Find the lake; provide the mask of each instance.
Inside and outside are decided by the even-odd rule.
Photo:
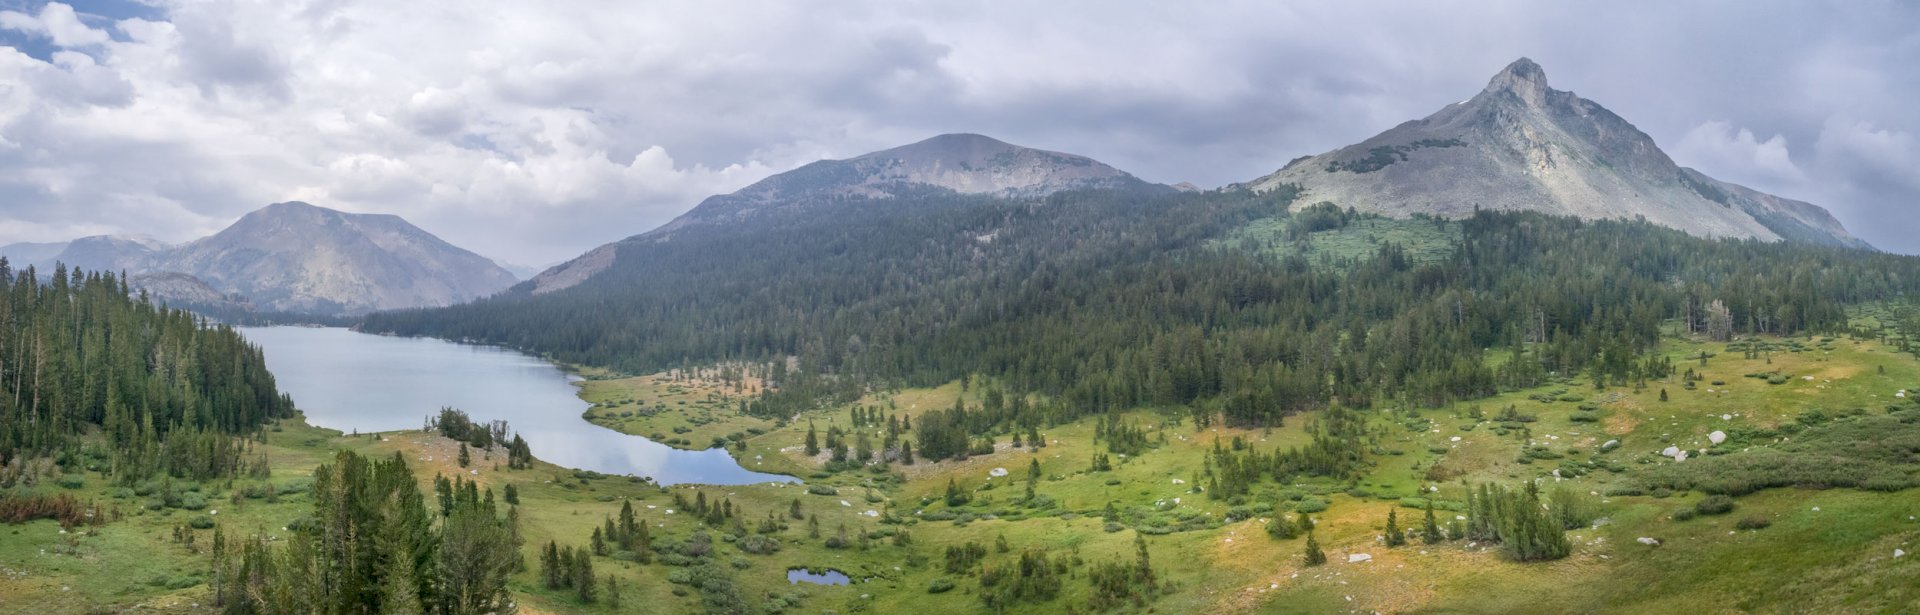
[[[590,405],[579,398],[571,376],[540,358],[496,347],[469,345],[434,339],[376,336],[339,328],[282,326],[237,328],[247,339],[263,348],[267,365],[282,392],[289,394],[311,424],[344,431],[374,432],[421,428],[427,417],[446,405],[466,411],[477,422],[504,420],[527,441],[536,458],[562,466],[619,475],[648,476],[663,485],[686,483],[730,485],[764,482],[797,482],[792,477],[748,471],[722,449],[686,451],[588,423],[581,415]]]

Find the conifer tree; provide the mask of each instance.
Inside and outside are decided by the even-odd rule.
[[[1430,545],[1440,543],[1444,538],[1435,516],[1434,504],[1429,500],[1426,504],[1423,525],[1421,533],[1425,543]]]
[[[1314,531],[1308,530],[1306,539],[1303,563],[1308,567],[1323,565],[1326,561],[1326,556],[1322,551],[1313,532]]]

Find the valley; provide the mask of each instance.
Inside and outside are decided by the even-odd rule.
[[[1012,565],[1022,551],[1038,548],[1064,560],[1059,595],[1021,609],[1061,610],[1090,601],[1089,568],[1104,561],[1132,561],[1135,536],[1145,536],[1162,593],[1150,601],[1157,610],[1232,612],[1592,612],[1641,612],[1649,609],[1896,612],[1914,600],[1915,559],[1892,555],[1920,544],[1912,464],[1888,469],[1908,486],[1894,491],[1779,487],[1737,497],[1733,513],[1677,521],[1705,496],[1643,487],[1654,475],[1742,457],[1849,422],[1882,421],[1904,431],[1911,447],[1920,406],[1894,394],[1920,380],[1920,361],[1876,339],[1765,338],[1784,350],[1755,359],[1677,334],[1662,342],[1661,355],[1694,367],[1702,380],[1691,390],[1677,377],[1632,390],[1593,392],[1590,384],[1567,380],[1438,409],[1382,409],[1366,413],[1366,470],[1351,481],[1304,478],[1290,482],[1258,481],[1248,495],[1220,501],[1195,488],[1218,444],[1241,440],[1250,450],[1269,451],[1305,444],[1314,412],[1272,429],[1200,428],[1165,410],[1139,409],[1119,416],[1144,427],[1151,445],[1102,472],[1089,469],[1095,454],[1110,453],[1087,420],[1046,428],[1043,449],[1008,447],[963,461],[871,464],[835,471],[800,451],[807,425],[851,427],[853,407],[884,407],[891,416],[921,420],[932,410],[981,402],[989,381],[879,393],[852,406],[806,412],[784,427],[746,437],[735,458],[782,458],[807,485],[655,486],[649,482],[584,473],[544,463],[525,470],[504,469],[499,452],[476,453],[471,472],[455,463],[455,442],[417,429],[353,436],[288,420],[269,430],[260,448],[273,462],[272,477],[175,488],[203,490],[204,510],[142,504],[160,496],[93,478],[69,492],[119,513],[121,521],[64,534],[52,520],[10,526],[0,603],[65,601],[82,613],[88,604],[139,604],[147,610],[191,612],[205,597],[207,530],[196,530],[198,548],[172,538],[173,528],[204,514],[227,528],[255,528],[274,535],[313,508],[300,486],[336,450],[377,456],[400,452],[419,475],[465,475],[495,491],[517,486],[527,562],[546,541],[580,544],[627,500],[653,529],[654,564],[611,558],[596,568],[618,579],[623,604],[677,605],[674,610],[697,611],[709,595],[679,579],[664,556],[698,532],[713,539],[709,560],[742,604],[787,603],[794,612],[892,612],[913,607],[970,613],[979,608],[977,572],[950,572],[941,554],[949,547],[984,544],[986,567]],[[1533,480],[1594,496],[1603,522],[1567,533],[1574,552],[1556,563],[1519,563],[1466,539],[1388,548],[1379,539],[1388,510],[1397,510],[1403,527],[1417,527],[1423,500],[1434,502],[1447,521],[1465,498],[1462,482]],[[729,519],[713,526],[677,507],[703,493],[712,504],[728,501],[748,528],[772,514],[781,529],[748,531],[780,541],[773,554],[744,553]],[[1270,538],[1264,525],[1295,510],[1311,510],[1329,564],[1306,568],[1300,561],[1302,540]],[[511,583],[528,612],[619,611],[544,588],[530,569]],[[621,391],[645,406],[687,395],[688,389],[664,376]],[[857,579],[847,586],[789,585],[787,568],[834,569]],[[837,550],[822,545],[841,530],[873,537]],[[1706,454],[1677,464],[1657,451],[1671,444]],[[972,501],[952,507],[941,496],[950,480],[969,493]],[[1021,495],[1030,463],[1038,463],[1037,504]],[[1792,377],[1777,385],[1744,374],[1777,372]],[[788,517],[793,501],[826,539],[811,535],[811,522]],[[1501,421],[1498,410],[1510,405],[1528,421]],[[1715,430],[1736,435],[1717,446],[1707,436]],[[1736,529],[1749,518],[1766,520],[1762,529]],[[929,594],[945,580],[957,589]]]
[[[1348,147],[1298,159],[1266,177],[1206,190],[1153,183],[1090,158],[956,132],[862,155],[809,162],[705,200],[659,227],[599,246],[516,285],[502,267],[393,218],[280,202],[184,247],[110,237],[10,251],[96,258],[90,268],[0,268],[0,615],[11,613],[1031,613],[1910,613],[1920,604],[1920,258],[1873,250],[1823,209],[1717,180],[1675,163],[1644,133],[1592,101],[1547,86],[1543,69],[1523,57],[1471,98]],[[345,327],[235,327],[281,309]],[[161,261],[191,265],[125,275],[112,267]],[[172,305],[147,287],[217,305]]]

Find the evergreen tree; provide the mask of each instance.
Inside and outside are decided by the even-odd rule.
[[[1303,560],[1303,564],[1308,567],[1323,565],[1326,561],[1326,556],[1322,551],[1313,532],[1309,529],[1306,534],[1305,550]]]
[[[1440,543],[1444,538],[1436,519],[1433,503],[1429,500],[1425,507],[1423,524],[1421,534],[1425,543],[1430,545]]]
[[[592,569],[592,555],[584,549],[576,551],[575,558],[575,563],[572,570],[574,576],[572,584],[580,601],[584,603],[593,603],[596,599],[596,578]]]
[[[1386,546],[1390,547],[1397,547],[1405,544],[1405,536],[1397,524],[1397,510],[1390,509],[1385,528],[1384,537]]]

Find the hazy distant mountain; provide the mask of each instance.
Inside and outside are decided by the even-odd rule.
[[[1174,188],[1148,182],[1088,157],[1017,146],[978,134],[945,134],[912,144],[841,160],[821,160],[765,179],[731,194],[712,196],[678,218],[657,229],[624,241],[663,237],[690,225],[744,222],[771,211],[786,211],[824,203],[858,199],[887,200],[912,192],[929,190],[1012,198],[1042,197],[1059,191],[1075,189],[1135,189],[1170,193]],[[601,246],[573,260],[549,269],[532,279],[532,292],[543,293],[576,285],[612,264],[619,242]]]
[[[55,242],[41,243],[23,242],[0,246],[0,257],[6,258],[11,266],[17,269],[29,266],[39,266],[44,263],[50,263],[67,247],[69,242]]]
[[[86,270],[130,273],[130,286],[146,288],[152,296],[179,306],[205,307],[226,313],[256,309],[266,312],[323,316],[357,315],[376,310],[449,305],[489,295],[512,285],[518,279],[491,260],[452,245],[392,215],[351,214],[298,202],[287,202],[254,211],[215,235],[175,247],[143,236],[96,236],[55,243],[21,243],[0,247],[0,253],[18,268],[31,264],[50,272],[56,263]]]
[[[530,278],[559,263],[551,263],[544,265],[529,265],[495,260],[495,262],[517,278],[522,280]]]
[[[516,282],[512,274],[486,258],[452,245],[392,215],[346,213],[299,202],[278,203],[248,214],[223,231],[155,256],[150,270],[191,274],[219,292],[242,295],[262,310],[328,315],[357,314],[375,310],[448,305],[489,295]]]
[[[148,237],[136,236],[103,235],[79,238],[70,242],[53,260],[64,263],[70,268],[78,268],[90,271],[129,272],[145,270],[156,255],[170,248],[167,244]]]
[[[1469,215],[1475,208],[1536,211],[1589,218],[1640,218],[1701,236],[1796,240],[1867,248],[1824,209],[1807,203],[1777,197],[1718,180],[1675,164],[1646,134],[1598,104],[1565,91],[1550,89],[1542,67],[1523,57],[1496,75],[1482,92],[1422,119],[1407,122],[1362,142],[1316,156],[1303,157],[1247,185],[1262,192],[1290,182],[1307,189],[1299,206],[1328,200],[1340,206],[1398,216],[1422,213],[1453,217]]]

